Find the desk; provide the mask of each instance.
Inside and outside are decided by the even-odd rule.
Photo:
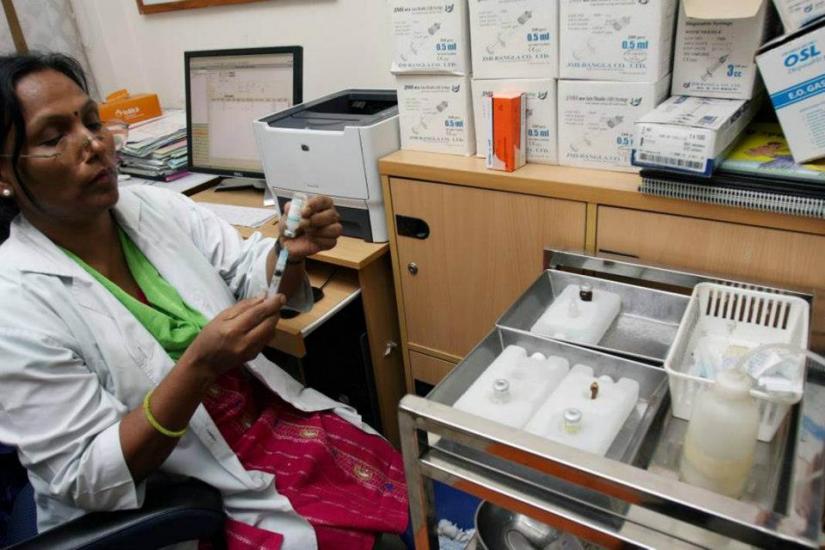
[[[291,319],[281,319],[271,342],[271,346],[297,357],[303,357],[306,353],[303,339],[312,329],[349,302],[360,292],[362,298],[372,365],[381,420],[386,437],[397,446],[398,440],[397,406],[404,392],[404,375],[402,358],[398,344],[400,337],[388,243],[369,243],[359,239],[341,237],[336,248],[310,257],[307,263],[307,271],[314,286],[319,286],[329,279],[324,289],[324,298],[315,304],[313,310]],[[194,201],[257,207],[262,207],[263,192],[251,189],[215,192],[212,188],[191,195]],[[269,237],[276,237],[276,221],[258,228],[238,227],[238,232],[246,238],[256,230]]]

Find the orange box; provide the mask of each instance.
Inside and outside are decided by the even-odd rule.
[[[162,112],[158,98],[156,94],[142,94],[130,95],[127,90],[123,89],[108,95],[105,102],[99,104],[99,113],[102,120],[106,121],[114,119],[121,120],[130,124],[160,116]]]
[[[482,115],[487,148],[486,153],[486,168],[511,172],[526,164],[526,95],[522,93],[498,94],[482,97]]]

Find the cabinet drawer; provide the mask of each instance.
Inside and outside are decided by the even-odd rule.
[[[436,358],[414,351],[409,352],[410,359],[409,363],[411,368],[413,380],[418,380],[434,386],[438,384],[456,365],[453,363]]]
[[[825,237],[787,231],[610,207],[598,207],[597,247],[599,251],[630,255],[642,261],[725,276],[742,280],[803,289],[825,292]],[[812,316],[813,346],[821,350],[825,345],[825,299],[819,298],[815,303]]]
[[[534,280],[542,270],[542,253],[546,246],[580,250],[584,248],[586,209],[585,203],[519,194],[392,178],[390,184],[394,214],[424,220],[429,232],[425,238],[396,234],[398,271],[409,343],[455,356],[462,357],[487,334],[499,316]]]

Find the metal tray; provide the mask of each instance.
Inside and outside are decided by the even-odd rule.
[[[629,463],[634,460],[648,429],[656,416],[667,395],[667,376],[663,369],[566,343],[540,338],[527,333],[500,328],[492,332],[439,384],[428,394],[428,399],[452,406],[508,345],[517,345],[526,349],[529,355],[536,352],[567,358],[571,366],[580,363],[591,366],[596,377],[606,375],[616,379],[623,377],[634,379],[639,383],[639,400],[635,409],[630,415],[607,452],[605,457]]]
[[[689,302],[689,297],[679,294],[548,268],[513,305],[496,321],[499,327],[530,333],[531,327],[567,286],[588,283],[596,290],[604,290],[618,294],[622,301],[621,311],[598,344],[575,344],[606,352],[617,354],[655,364],[662,364],[675,337],[683,314]],[[533,335],[539,338],[548,338],[540,335]]]

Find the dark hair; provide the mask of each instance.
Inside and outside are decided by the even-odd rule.
[[[30,53],[0,56],[0,118],[0,151],[5,150],[7,138],[12,140],[11,166],[18,183],[31,201],[35,202],[19,172],[18,164],[22,148],[25,142],[25,125],[20,104],[16,92],[16,85],[24,77],[30,74],[46,70],[52,70],[62,73],[76,83],[84,92],[88,93],[87,81],[83,70],[78,61],[71,57],[60,53],[51,53],[29,52]],[[10,223],[19,210],[13,200],[0,197],[0,243],[8,237]]]

